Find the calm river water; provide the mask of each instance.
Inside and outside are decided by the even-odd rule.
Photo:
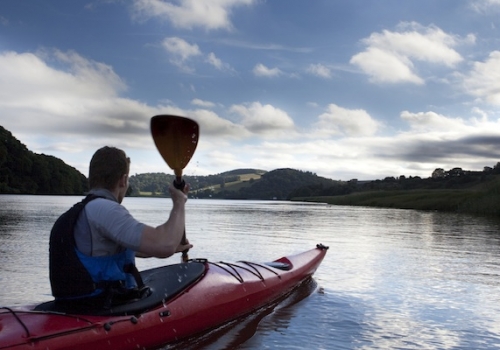
[[[194,246],[189,257],[228,261],[246,260],[266,261],[313,248],[318,242],[330,246],[327,256],[311,281],[273,310],[266,311],[201,338],[193,339],[172,348],[193,349],[500,349],[500,222],[471,216],[404,210],[362,208],[273,201],[227,201],[190,199],[188,203],[187,234]],[[0,306],[13,306],[51,299],[48,278],[48,241],[50,229],[57,216],[81,198],[79,197],[29,196],[3,196],[0,202]],[[151,225],[157,225],[165,220],[171,207],[169,199],[126,198],[123,203],[133,215]],[[180,257],[176,256],[165,260],[147,259],[138,261],[140,269],[179,262]]]

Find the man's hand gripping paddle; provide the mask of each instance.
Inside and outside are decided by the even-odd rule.
[[[198,123],[188,118],[170,115],[158,115],[151,118],[151,122],[150,126],[153,139],[159,152],[169,167],[173,170],[176,177],[173,184],[176,189],[183,190],[185,186],[185,182],[182,178],[182,172],[191,159],[197,147],[199,135],[199,127]],[[188,250],[182,251],[182,261],[188,261]],[[185,230],[181,244],[187,244],[186,235]]]

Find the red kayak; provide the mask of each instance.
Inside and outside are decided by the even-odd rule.
[[[198,259],[183,263],[148,270],[141,272],[144,282],[150,289],[151,293],[146,298],[104,310],[81,310],[76,313],[60,310],[53,301],[33,306],[15,308],[0,307],[0,349],[80,349],[84,350],[113,349],[152,349],[192,336],[225,324],[275,302],[294,289],[315,272],[326,254],[328,247],[317,244],[317,248],[298,254],[286,257],[267,263],[256,263],[245,261],[234,263],[220,262],[216,263]]]

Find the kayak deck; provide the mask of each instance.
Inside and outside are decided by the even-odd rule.
[[[45,310],[40,310],[41,306],[14,309],[0,308],[0,349],[10,348],[15,349],[122,349],[153,348],[182,339],[219,326],[255,311],[272,303],[290,291],[313,274],[325,256],[327,248],[319,244],[316,249],[279,259],[271,263],[258,263],[243,261],[234,263],[194,260],[184,264],[195,266],[193,270],[202,271],[198,277],[190,279],[182,290],[165,296],[157,305],[136,311],[122,310],[119,314],[105,315],[71,314]],[[163,268],[144,271],[146,281],[148,273],[156,276],[157,280],[164,282],[166,278],[161,279]],[[176,274],[182,283],[183,276]]]
[[[146,285],[149,289],[149,294],[145,297],[139,300],[115,306],[109,309],[101,309],[97,310],[89,309],[77,309],[73,310],[63,306],[58,305],[55,301],[50,301],[36,306],[34,310],[37,311],[60,312],[65,313],[76,313],[83,315],[106,316],[135,315],[143,313],[163,303],[167,302],[202,277],[207,269],[204,263],[193,261],[194,262],[184,263],[155,268],[141,272],[141,277]]]

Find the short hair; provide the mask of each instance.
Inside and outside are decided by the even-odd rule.
[[[89,184],[91,189],[98,188],[103,188],[112,191],[116,186],[120,178],[125,174],[129,174],[130,164],[130,158],[126,156],[124,151],[115,147],[104,146],[95,152],[91,160],[89,170]]]

